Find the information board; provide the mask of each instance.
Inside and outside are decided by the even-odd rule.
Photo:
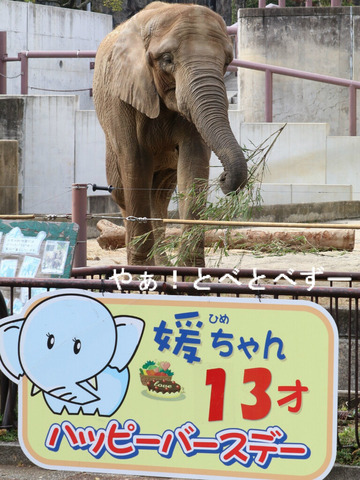
[[[322,479],[328,474],[334,462],[336,450],[337,374],[338,335],[334,322],[325,309],[311,302],[207,297],[91,294],[81,290],[62,290],[32,299],[20,314],[3,320],[0,329],[1,370],[19,385],[19,441],[26,455],[41,468],[202,479]]]
[[[0,220],[0,277],[50,278],[70,278],[73,257],[79,228],[77,224],[62,222],[44,222],[29,220]],[[15,294],[15,299],[13,305],[13,312],[19,312],[28,298],[28,289],[17,288]],[[9,305],[10,295],[4,288],[3,293],[6,304]],[[40,293],[39,289],[32,289],[33,294]]]

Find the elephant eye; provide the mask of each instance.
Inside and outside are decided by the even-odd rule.
[[[76,355],[80,352],[81,346],[81,341],[78,339],[74,338],[73,341],[74,341],[74,345],[73,350]]]
[[[164,55],[163,53],[162,60],[167,63],[172,63],[172,55],[168,53],[165,53]]]
[[[173,64],[173,58],[171,54],[170,53],[166,53],[162,55],[160,60],[163,68],[169,66]]]
[[[54,335],[53,335],[49,333],[47,335],[48,338],[47,343],[47,347],[48,349],[52,349],[55,343],[55,339]]]

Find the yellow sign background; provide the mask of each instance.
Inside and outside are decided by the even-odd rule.
[[[149,296],[137,295],[99,296],[95,297],[104,303],[114,315],[127,315],[139,317],[145,321],[145,328],[139,348],[129,365],[130,383],[124,402],[111,418],[107,417],[83,415],[53,414],[40,395],[30,396],[31,383],[24,378],[20,391],[19,436],[24,451],[33,461],[43,467],[87,471],[97,471],[197,478],[215,478],[219,477],[265,479],[308,479],[323,478],[332,466],[336,449],[337,367],[338,338],[334,322],[324,309],[310,302],[290,301],[247,300],[234,298]],[[126,420],[133,419],[140,425],[140,433],[162,435],[165,430],[173,430],[190,421],[200,430],[199,437],[214,438],[217,431],[229,428],[266,430],[270,426],[279,426],[287,435],[286,442],[306,444],[312,452],[308,459],[287,459],[273,457],[265,470],[254,463],[247,468],[237,462],[227,466],[220,461],[218,454],[199,453],[188,458],[177,444],[171,458],[163,458],[154,450],[141,450],[134,458],[119,460],[106,453],[96,460],[86,449],[72,449],[64,436],[58,452],[52,452],[45,447],[44,442],[51,425],[68,420],[76,427],[104,428],[112,418],[123,424]],[[140,382],[139,370],[147,360],[170,363],[174,381],[181,385],[183,392],[179,398],[155,398],[148,395],[146,387]],[[241,404],[252,405],[257,401],[251,392],[254,382],[244,383],[244,369],[265,368],[271,372],[271,383],[266,392],[271,400],[271,408],[266,417],[259,420],[247,420],[243,418]],[[203,324],[199,330],[201,343],[196,347],[200,362],[187,363],[182,350],[178,355],[172,353],[175,346],[175,337],[179,336],[175,314],[199,311],[199,315],[193,322],[200,320]],[[222,421],[209,421],[209,408],[212,385],[206,385],[206,371],[215,368],[222,368],[226,373]],[[309,389],[301,396],[301,409],[296,414],[288,410],[296,401],[280,406],[277,402],[292,392],[278,392],[278,386],[294,386],[297,379]],[[213,349],[211,333],[219,329],[232,334],[233,353],[227,357],[219,356],[221,349]],[[156,342],[154,329],[163,320],[173,332],[169,341],[170,348],[160,351]],[[268,331],[282,340],[285,359],[278,359],[278,344],[270,345],[268,359],[264,359],[264,346]],[[249,347],[250,359],[237,346],[241,336],[246,342],[253,338],[260,346],[256,353]],[[228,323],[219,323],[220,316],[228,317]]]

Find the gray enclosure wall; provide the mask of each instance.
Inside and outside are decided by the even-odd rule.
[[[239,9],[239,59],[270,64],[326,75],[349,79],[360,80],[360,7],[341,7],[337,8],[285,8]],[[274,82],[273,122],[324,122],[330,125],[330,135],[348,135],[349,130],[348,103],[348,88],[341,87],[275,75]],[[264,93],[265,77],[264,73],[240,68],[239,75],[239,106],[245,122],[264,122]],[[360,119],[356,130],[360,133]],[[360,101],[358,97],[358,112],[360,107]]]

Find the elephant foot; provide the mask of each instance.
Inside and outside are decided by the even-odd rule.
[[[158,266],[172,266],[172,263],[168,256],[164,253],[164,254],[155,255],[155,265]]]
[[[180,250],[179,255],[179,260],[178,265],[181,266],[194,267],[201,268],[205,267],[205,256],[203,251],[197,252],[198,253],[185,251]]]
[[[151,266],[155,265],[155,262],[154,257],[149,258],[151,257],[150,256],[149,252],[135,251],[128,249],[127,252],[127,259],[128,265]]]
[[[198,259],[188,259],[190,260],[185,260],[181,262],[178,263],[178,266],[181,267],[189,267],[204,268],[205,266],[205,261],[202,261]]]

